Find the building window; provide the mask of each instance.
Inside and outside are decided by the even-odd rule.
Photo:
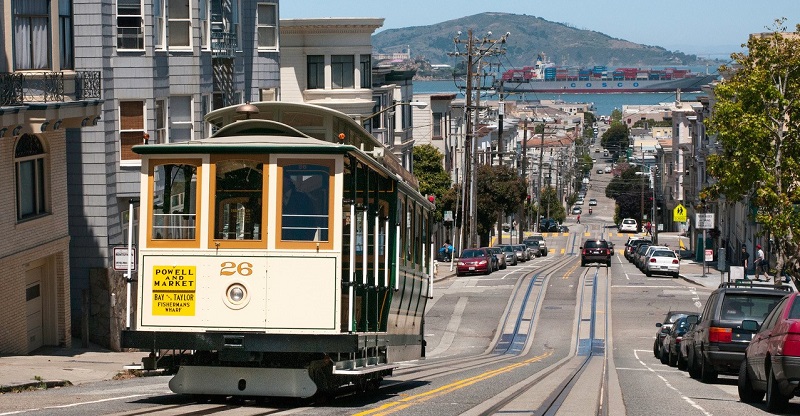
[[[323,55],[307,55],[307,89],[325,89],[324,72],[325,63]]]
[[[215,202],[213,215],[214,221],[214,240],[221,240],[258,241],[262,240],[266,229],[264,216],[266,204],[264,199],[265,179],[264,163],[262,161],[242,159],[218,160],[213,166],[215,170],[212,175]]]
[[[162,99],[157,99],[155,102],[155,122],[156,136],[151,143],[167,143],[168,141],[166,125],[167,125],[167,115],[166,100]]]
[[[360,88],[371,88],[372,83],[371,60],[371,55],[365,54],[367,55],[360,55]]]
[[[257,24],[258,46],[260,48],[276,49],[278,45],[277,5],[270,3],[259,3],[257,7]]]
[[[140,0],[117,0],[117,48],[121,49],[140,50],[144,49],[143,20],[143,8]]]
[[[199,0],[198,3],[199,10],[198,12],[199,16],[198,16],[200,24],[201,48],[204,49],[208,49],[210,40],[210,24],[211,22],[210,17],[209,0]]]
[[[191,47],[191,17],[189,0],[166,0],[168,9],[168,43],[169,47]]]
[[[165,13],[163,0],[153,0],[153,13],[154,29],[153,27],[154,45],[155,49],[165,49],[165,18],[164,20]]]
[[[441,139],[442,137],[442,130],[441,126],[442,122],[442,113],[433,113],[433,138],[437,138]]]
[[[331,62],[332,89],[337,89],[354,88],[354,57],[351,55],[331,55]]]
[[[144,120],[145,108],[144,101],[120,101],[120,157],[122,161],[131,160],[140,160],[139,156],[131,150],[132,147],[144,143],[145,125]]]
[[[72,28],[72,4],[71,0],[59,0],[59,38],[60,60],[60,65],[61,69],[74,69],[73,31]]]
[[[49,14],[49,0],[14,0],[13,5],[14,65],[16,70],[41,69],[46,69],[50,67]]]
[[[331,213],[332,199],[332,176],[333,168],[332,163],[321,161],[304,161],[300,163],[286,161],[279,163],[279,174],[282,179],[279,185],[280,204],[277,227],[280,231],[279,241],[284,243],[291,242],[330,242],[332,219]]]
[[[182,164],[165,164],[152,167],[151,175],[152,185],[152,217],[150,223],[151,230],[150,235],[151,240],[196,240],[197,230],[196,214],[197,210],[199,167],[189,163]]]
[[[18,141],[15,148],[16,200],[17,220],[23,220],[46,214],[46,190],[45,153],[43,145],[38,138],[32,135],[24,134]]]
[[[184,142],[192,139],[193,127],[193,107],[192,96],[174,96],[170,98],[170,121],[169,142]]]

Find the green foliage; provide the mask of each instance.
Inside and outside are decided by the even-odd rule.
[[[622,119],[622,112],[620,109],[614,108],[610,116],[611,117],[611,121],[614,122],[621,123]]]
[[[517,212],[525,201],[527,188],[524,179],[520,178],[514,168],[507,166],[497,166],[481,165],[477,170],[477,216],[476,221],[478,233],[483,241],[488,241],[486,238],[496,222],[499,215]]]
[[[420,192],[424,195],[434,195],[438,201],[451,187],[451,183],[450,176],[444,171],[443,164],[443,155],[439,152],[437,148],[431,145],[414,146],[413,153],[413,166],[414,172],[418,179],[420,184]],[[443,205],[437,202],[434,220],[438,222],[442,220],[443,216]]]
[[[611,126],[605,131],[601,137],[601,146],[607,149],[617,151],[623,151],[629,147],[629,129],[623,123],[617,122],[612,122]]]
[[[557,191],[554,187],[549,186],[542,188],[540,195],[541,203],[539,207],[540,216],[544,216],[546,218],[552,218],[561,224],[566,218],[566,213],[563,205],[558,197]]]
[[[638,167],[630,166],[623,164],[616,167],[621,170],[620,175],[612,179],[606,188],[605,195],[615,200],[618,210],[615,212],[617,219],[626,218],[635,218],[641,225],[642,221],[642,203],[644,203],[644,214],[650,213],[652,208],[651,191],[649,185],[649,181],[646,175],[637,175]]]
[[[545,126],[542,122],[541,124],[536,124],[534,127],[534,134],[539,135],[543,134],[545,131]]]
[[[640,119],[634,123],[632,127],[637,128],[642,128],[646,127],[650,128],[655,127],[672,127],[672,120],[667,120],[655,121],[654,119],[650,119],[642,120]]]
[[[742,201],[747,198],[757,207],[756,219],[775,242],[773,248],[778,256],[780,270],[783,260],[788,260],[795,272],[800,271],[798,255],[800,244],[800,212],[796,209],[786,209],[800,203],[800,95],[800,24],[794,31],[786,34],[785,19],[776,19],[773,31],[760,36],[750,37],[747,43],[748,52],[732,54],[735,68],[720,67],[721,74],[735,69],[731,76],[717,86],[714,91],[716,105],[707,125],[710,133],[715,134],[722,148],[721,153],[708,157],[708,171],[717,181],[703,191],[712,200],[724,195],[728,201]]]

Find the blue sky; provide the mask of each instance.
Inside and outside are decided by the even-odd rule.
[[[748,34],[767,31],[776,18],[786,17],[786,26],[792,30],[800,21],[800,0],[702,0],[698,1],[674,0],[660,1],[518,0],[484,1],[470,0],[410,0],[398,1],[376,0],[280,0],[280,18],[357,17],[385,17],[384,27],[378,30],[414,26],[423,26],[484,12],[502,12],[532,15],[556,22],[565,23],[577,28],[597,31],[613,37],[649,45],[653,45],[712,58],[727,58],[731,52],[742,51],[741,44],[746,42]]]

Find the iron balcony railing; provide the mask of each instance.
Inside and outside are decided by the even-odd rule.
[[[237,36],[236,33],[228,32],[212,27],[211,36],[211,49],[213,58],[232,58],[234,55],[238,46]]]
[[[64,102],[73,101],[78,101],[101,98],[101,84],[100,71],[76,71],[66,74],[62,72],[22,72],[0,73],[0,106],[18,106],[27,103]]]

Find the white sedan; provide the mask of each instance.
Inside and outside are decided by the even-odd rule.
[[[653,251],[647,259],[644,267],[646,276],[650,277],[654,274],[665,274],[677,278],[680,271],[680,261],[674,251],[667,249],[658,249]]]

